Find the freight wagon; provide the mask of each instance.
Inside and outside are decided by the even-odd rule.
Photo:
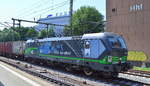
[[[19,58],[24,57],[25,41],[14,41],[12,42],[0,42],[0,55],[1,55],[13,58],[19,57],[21,57]]]
[[[4,56],[11,56],[12,54],[12,42],[1,42],[0,45],[0,54]]]
[[[24,57],[25,43],[27,42],[23,41],[15,41],[13,42],[12,43],[12,52],[14,57],[18,58],[19,56],[19,58]]]

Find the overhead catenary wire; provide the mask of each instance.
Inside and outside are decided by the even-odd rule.
[[[67,5],[67,3],[69,8],[69,6],[70,0],[67,0],[63,2],[67,2],[65,3],[61,2],[64,4],[59,4],[61,5],[51,9],[43,10],[44,12],[41,13],[41,12],[37,15],[33,16],[35,17],[30,17],[29,19],[33,18],[34,20],[36,16],[40,16],[41,19],[41,15],[52,11],[53,10],[59,10],[57,9]],[[76,0],[73,0],[74,3]]]
[[[36,16],[47,13],[50,11],[60,8],[68,4],[69,5],[70,0],[65,0],[67,1],[64,1],[60,3],[58,3],[48,7],[36,10],[31,11],[31,13],[29,13],[23,16],[23,18],[24,20],[25,18],[24,17],[28,17],[29,19],[29,17],[35,19]],[[31,16],[33,17],[30,17]]]
[[[45,5],[45,4],[50,4],[48,3],[49,2],[49,0],[47,0],[47,2],[43,3],[44,2],[44,0],[40,0],[37,2],[31,5],[33,7],[29,8],[29,7],[25,8],[19,10],[19,14],[17,16],[23,15],[22,14],[25,14],[31,11],[32,10],[36,9],[37,8],[41,7],[42,3]],[[43,2],[41,3],[41,1]],[[29,9],[28,8],[29,8]]]
[[[65,3],[61,5],[51,9],[45,10],[42,11],[44,12],[41,12],[34,16],[29,18],[29,19],[34,18],[39,15],[40,17],[40,14],[44,14],[56,9],[60,8],[68,4],[69,3]]]
[[[5,22],[0,22],[0,26],[1,25],[5,27],[11,27],[11,26],[4,23]]]
[[[38,13],[40,13],[44,11],[51,10],[55,10],[57,8],[57,7],[61,7],[62,5],[63,4],[64,4],[68,2],[68,0],[64,1],[60,3],[58,3],[53,6],[54,5],[47,7],[36,10],[31,11],[26,14],[20,17],[24,17],[23,18],[27,16],[29,17],[30,16],[34,15]],[[55,8],[55,9],[54,9],[54,8]]]

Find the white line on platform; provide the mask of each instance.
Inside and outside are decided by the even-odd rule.
[[[37,83],[32,80],[25,77],[14,71],[5,66],[1,64],[0,65],[0,66],[13,74],[25,81],[33,86],[41,86],[41,85]]]

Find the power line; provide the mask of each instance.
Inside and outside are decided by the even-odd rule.
[[[42,10],[45,12],[40,13],[37,15],[35,16],[41,15],[39,14],[44,14],[48,12],[62,7],[68,4],[69,4],[70,0],[67,0],[66,3],[63,4],[59,6],[52,9]],[[73,3],[71,7],[72,8],[72,12],[70,13],[71,15],[72,16],[73,10]],[[72,0],[72,2],[75,2],[77,0]],[[33,17],[29,17],[32,18],[33,18]],[[67,2],[68,2],[68,3],[67,4]],[[40,12],[41,12],[41,11],[40,10]],[[34,17],[34,18],[35,18],[36,17]],[[72,18],[72,17],[71,17],[71,18]]]
[[[43,10],[45,12],[39,13],[39,14],[34,16],[34,17],[40,15],[40,14],[44,14],[51,11],[62,7],[68,4],[69,3],[65,3],[57,7],[51,9]],[[30,16],[30,18],[31,18],[31,17]]]
[[[4,23],[5,22],[0,22],[0,25],[3,25],[5,27],[11,27],[11,26]]]
[[[41,1],[43,2],[43,0],[39,0],[39,1],[31,5],[32,6],[30,9],[27,8],[28,9],[24,8],[24,9],[20,9],[19,13],[20,12],[20,14],[25,14],[28,13],[31,10],[35,9],[35,8],[38,8],[41,7],[42,4],[41,4]],[[47,0],[47,2],[44,3],[44,4],[46,3],[48,4],[47,2],[50,0]],[[19,16],[18,14],[17,16]],[[21,12],[20,12],[21,11]]]
[[[21,17],[31,16],[30,15],[38,13],[43,11],[48,10],[51,8],[53,8],[53,6],[49,6],[49,7],[44,8],[36,10],[35,10],[28,12],[29,13]],[[56,7],[60,5],[68,2],[68,0],[54,5]],[[55,9],[50,9],[53,10]]]

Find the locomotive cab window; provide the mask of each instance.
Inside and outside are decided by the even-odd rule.
[[[108,38],[108,40],[112,48],[126,48],[126,46],[124,40],[120,37],[111,37],[113,38]]]
[[[121,48],[121,45],[119,41],[115,38],[109,38],[108,40],[112,48]]]
[[[118,38],[118,39],[121,44],[121,47],[126,49],[127,47],[123,38],[121,37]]]

